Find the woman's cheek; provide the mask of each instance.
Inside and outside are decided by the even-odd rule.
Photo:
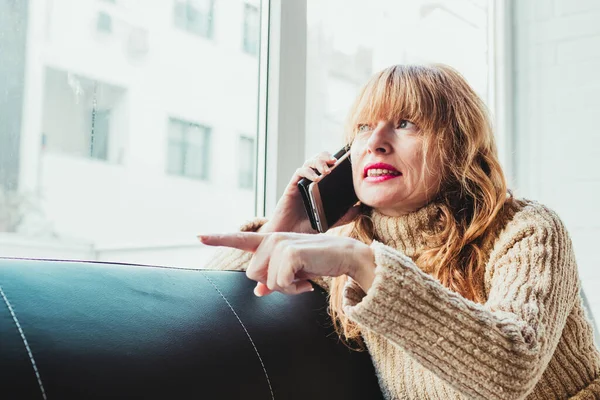
[[[360,163],[358,159],[355,162],[355,158],[351,158],[352,164],[352,168],[353,180],[355,188],[361,183],[362,176],[362,172],[360,170]]]
[[[363,203],[369,202],[369,199],[365,198],[365,194],[363,189],[364,189],[361,183],[360,179],[354,181],[354,186],[355,192],[360,202]]]

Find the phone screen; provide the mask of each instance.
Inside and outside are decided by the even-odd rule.
[[[350,157],[346,157],[339,165],[332,169],[330,173],[317,183],[319,189],[321,201],[327,224],[330,227],[342,217],[358,200],[354,190]]]

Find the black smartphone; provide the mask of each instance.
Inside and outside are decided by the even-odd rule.
[[[335,164],[331,167],[331,172],[317,182],[304,178],[298,182],[298,187],[301,192],[306,212],[313,228],[320,232],[325,232],[332,226],[354,205],[359,201],[354,190],[349,147],[345,147],[333,155],[337,160]]]

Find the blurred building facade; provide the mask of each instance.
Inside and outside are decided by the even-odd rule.
[[[15,125],[1,140],[16,142],[15,152],[2,158],[10,162],[11,176],[3,179],[28,200],[19,226],[10,227],[20,235],[3,234],[3,254],[164,263],[201,265],[204,250],[195,241],[196,233],[232,229],[254,214],[254,178],[257,116],[259,2],[233,1],[165,1],[33,0],[18,2],[2,0],[2,17],[20,25],[12,32],[20,37],[19,48],[8,49],[3,56],[13,58],[11,74],[20,75],[21,103],[5,117]]]

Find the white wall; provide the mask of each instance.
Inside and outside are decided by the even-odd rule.
[[[600,100],[600,2],[595,0],[537,0],[533,1],[514,1],[515,7],[515,130],[517,185],[517,193],[543,202],[558,212],[565,223],[573,239],[582,282],[596,320],[600,320],[600,254],[597,249],[600,236],[600,216],[597,205],[600,198],[600,126],[597,120]]]

